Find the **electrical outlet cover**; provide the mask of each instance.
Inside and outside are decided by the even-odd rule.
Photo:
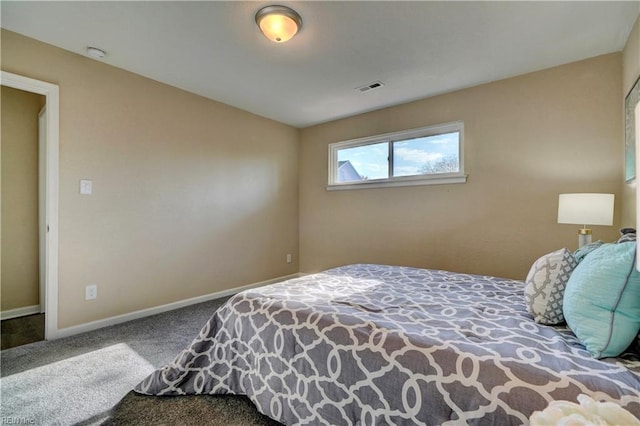
[[[85,291],[85,300],[92,300],[97,298],[97,285],[93,284],[94,285],[90,285],[86,286]]]

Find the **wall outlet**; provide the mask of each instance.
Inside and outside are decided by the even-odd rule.
[[[292,256],[291,254],[287,254],[286,257],[286,263],[292,263]]]
[[[85,300],[92,300],[97,298],[97,285],[95,284],[90,284],[92,285],[87,285],[85,289]]]

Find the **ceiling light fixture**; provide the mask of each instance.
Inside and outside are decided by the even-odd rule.
[[[270,40],[280,43],[288,41],[299,31],[302,26],[302,17],[295,11],[288,7],[280,5],[271,5],[263,8],[258,11],[255,16],[256,23],[264,35]]]
[[[88,46],[86,50],[87,56],[88,56],[95,59],[103,59],[106,54],[107,53],[103,50],[95,47],[89,46]]]

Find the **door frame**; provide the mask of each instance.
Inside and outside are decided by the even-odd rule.
[[[58,226],[59,210],[59,180],[58,176],[59,168],[59,86],[54,84],[3,71],[0,71],[0,85],[38,94],[45,96],[45,116],[47,132],[45,154],[45,205],[44,210],[46,231],[45,236],[45,259],[44,263],[45,275],[44,279],[45,297],[45,340],[55,339],[58,335],[58,282],[59,260],[58,244],[59,240]]]
[[[38,237],[39,245],[38,249],[39,255],[39,295],[40,313],[46,313],[46,308],[45,304],[46,298],[46,228],[46,181],[46,160],[47,156],[39,153],[46,153],[47,128],[46,103],[38,113]]]

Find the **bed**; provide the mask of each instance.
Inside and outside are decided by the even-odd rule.
[[[191,344],[173,362],[153,373],[134,389],[139,393],[150,395],[221,394],[246,394],[262,413],[285,424],[367,425],[526,424],[531,414],[555,400],[575,400],[579,394],[617,403],[640,419],[640,363],[634,355],[598,360],[591,356],[567,327],[547,326],[534,322],[525,305],[522,281],[407,267],[362,264],[345,266],[237,294],[214,314]]]

